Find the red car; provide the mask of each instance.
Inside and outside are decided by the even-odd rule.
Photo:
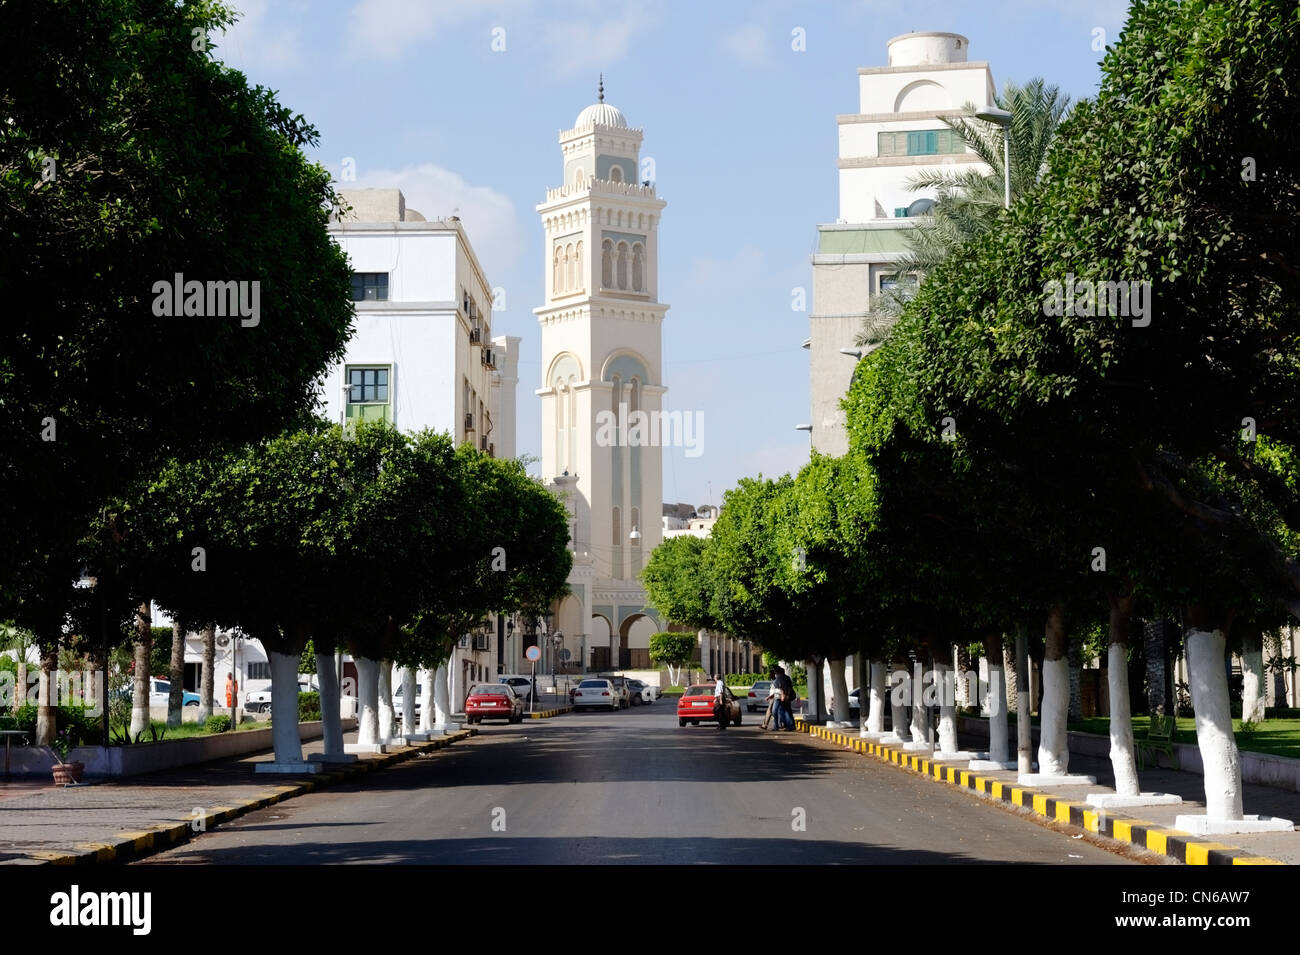
[[[714,684],[698,684],[688,687],[678,702],[677,711],[680,726],[685,727],[689,721],[692,725],[699,725],[700,721],[715,722],[714,709]],[[738,726],[742,724],[742,712],[739,702],[729,691],[724,689],[724,697],[726,709],[724,719],[719,722],[719,729],[725,728],[728,723]]]
[[[474,687],[466,701],[466,711],[467,721],[472,724],[479,723],[486,718],[504,718],[510,723],[522,722],[524,711],[523,701],[508,684],[489,684],[485,683]]]

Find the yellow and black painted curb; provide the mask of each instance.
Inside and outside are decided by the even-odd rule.
[[[1118,817],[1108,811],[993,779],[950,762],[933,761],[930,757],[905,751],[896,745],[887,745],[822,726],[799,721],[795,727],[800,731],[959,788],[972,791],[988,799],[1010,803],[1054,822],[1075,827],[1156,853],[1184,864],[1201,865],[1284,865],[1280,861],[1252,854],[1247,851],[1143,820]]]
[[[29,860],[45,864],[62,865],[87,865],[131,861],[188,841],[192,834],[206,832],[225,822],[285,800],[431,752],[478,734],[478,729],[469,728],[394,752],[369,756],[344,764],[327,764],[329,768],[291,783],[270,786],[252,798],[230,806],[219,806],[204,810],[203,815],[178,823],[159,824],[140,831],[117,834],[112,842],[80,843],[73,852],[41,851],[26,853]]]
[[[543,711],[539,711],[525,714],[526,717],[533,719],[543,719],[552,718],[570,712],[574,709],[570,706],[563,706],[556,708]]]

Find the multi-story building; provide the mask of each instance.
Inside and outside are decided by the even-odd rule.
[[[637,578],[646,557],[661,539],[662,434],[636,427],[646,412],[658,419],[662,402],[661,327],[668,306],[658,301],[658,225],[665,204],[650,181],[639,182],[639,153],[644,131],[630,127],[622,113],[603,99],[603,84],[598,102],[581,111],[572,128],[559,133],[564,178],[537,207],[545,233],[546,302],[535,310],[541,327],[542,473],[569,507],[574,564],[569,582],[572,593],[556,609],[556,625],[572,658],[588,669],[648,666],[649,635],[662,627]]]
[[[993,104],[995,87],[988,63],[967,60],[969,40],[951,32],[908,33],[888,41],[888,66],[859,68],[859,112],[839,115],[839,217],[835,223],[818,225],[818,249],[813,255],[813,303],[809,338],[804,344],[810,351],[812,447],[826,454],[839,455],[848,451],[844,415],[839,404],[851,381],[855,361],[840,350],[851,347],[869,316],[871,299],[896,283],[914,283],[917,277],[899,273],[897,263],[908,251],[907,234],[933,205],[934,192],[910,190],[908,179],[934,169],[972,166],[989,169],[940,118],[958,116],[967,102],[980,108]]]

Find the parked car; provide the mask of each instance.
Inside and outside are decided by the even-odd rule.
[[[150,683],[150,689],[149,706],[169,706],[170,691],[171,687],[170,681],[151,678]],[[200,702],[199,694],[185,690],[182,696],[182,706],[198,706]]]
[[[467,721],[472,724],[480,723],[486,718],[505,719],[510,723],[518,723],[522,721],[524,713],[523,701],[509,684],[501,683],[485,683],[474,686],[465,702]]]
[[[761,710],[765,711],[767,706],[767,700],[772,683],[769,679],[755,682],[750,688],[746,698],[746,706],[749,712],[753,713]]]
[[[262,689],[249,691],[245,696],[244,710],[249,712],[266,713],[271,712],[272,689],[269,687]],[[297,686],[298,693],[314,691],[308,682],[300,680]]]
[[[655,698],[652,687],[642,681],[634,679],[628,679],[627,684],[631,695],[632,705],[651,704]]]
[[[622,707],[622,699],[618,690],[608,678],[582,680],[574,690],[572,696],[574,710],[578,710],[585,707],[604,707],[614,712]]]
[[[687,688],[678,702],[677,711],[680,726],[684,727],[689,723],[697,726],[701,721],[716,722],[713,712],[714,700],[714,684],[695,684]],[[739,726],[742,722],[742,713],[740,704],[736,697],[724,688],[724,699],[727,707],[725,716],[719,727],[724,728],[728,724]]]
[[[503,674],[498,677],[498,682],[510,685],[521,698],[527,703],[532,690],[532,680],[528,677],[522,675],[510,674]]]
[[[627,678],[619,675],[614,675],[607,678],[614,688],[619,698],[621,708],[627,708],[631,706],[631,692],[629,688]]]
[[[399,682],[393,685],[392,700],[392,704],[396,715],[396,719],[400,722],[403,709],[404,698],[402,685]],[[414,713],[418,719],[421,712],[421,705],[423,693],[423,685],[417,682],[414,705]]]

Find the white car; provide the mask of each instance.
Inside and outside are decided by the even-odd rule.
[[[164,707],[169,705],[171,685],[170,681],[151,678],[149,688],[149,706],[154,707]],[[182,700],[182,706],[199,706],[200,698],[197,694],[190,691],[183,691]]]
[[[393,685],[392,698],[392,703],[395,713],[395,718],[400,722],[403,709],[404,694],[401,682]],[[414,712],[417,718],[420,716],[423,693],[423,685],[417,682],[414,704]]]
[[[612,682],[607,679],[585,679],[574,690],[572,696],[572,704],[575,711],[585,708],[603,707],[613,711],[620,709],[623,705],[622,696]]]
[[[244,710],[248,712],[271,713],[272,690],[269,686],[263,689],[249,691],[245,696],[244,705]],[[300,680],[297,687],[298,693],[309,692],[315,692],[314,688],[306,681]]]

